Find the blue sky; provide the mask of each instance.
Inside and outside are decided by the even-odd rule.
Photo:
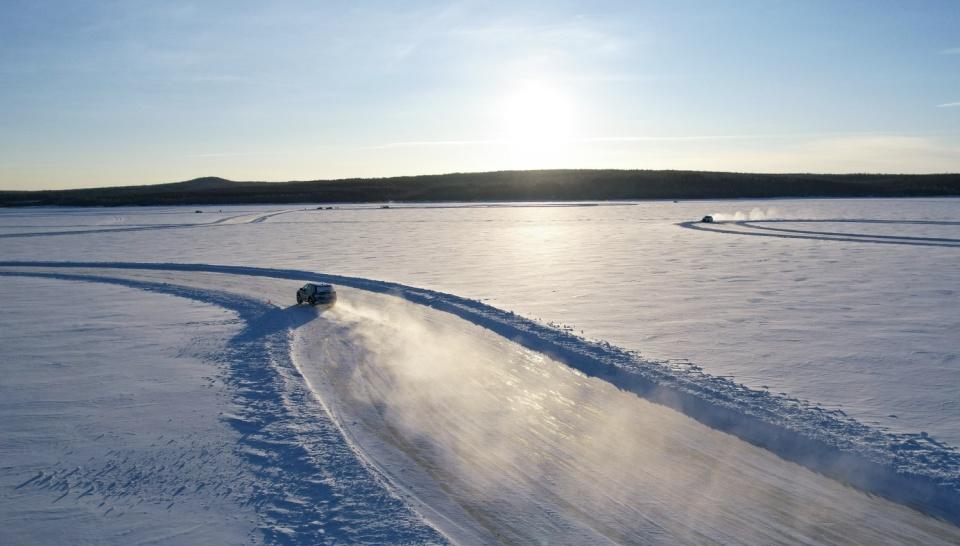
[[[623,2],[526,1],[522,2],[92,1],[5,0],[0,7],[0,189],[26,189],[153,183],[213,174],[239,180],[288,180],[531,168],[657,168],[781,172],[960,172],[960,3],[953,1],[844,1],[786,0]]]

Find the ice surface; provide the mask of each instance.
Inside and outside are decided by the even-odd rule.
[[[925,433],[960,446],[960,399],[954,394],[960,382],[960,315],[957,311],[958,248],[862,242],[748,236],[683,229],[676,224],[709,214],[749,215],[754,208],[783,218],[958,222],[960,199],[828,200],[649,202],[612,207],[370,208],[288,212],[259,223],[95,234],[2,238],[2,232],[22,234],[24,229],[0,231],[0,255],[9,260],[40,259],[189,262],[291,268],[388,280],[478,299],[531,318],[568,326],[590,338],[600,339],[651,358],[694,363],[713,375],[729,376],[756,389],[768,389],[843,411],[866,423],[898,432]],[[53,212],[49,209],[0,211],[0,225],[63,222],[81,225],[118,217],[137,225],[162,216],[176,223],[249,220],[285,207],[224,207],[222,212],[192,213],[193,209],[80,209]],[[798,228],[959,239],[959,225],[852,223],[840,225],[803,224]]]
[[[695,391],[705,386],[730,399],[732,406],[770,412],[769,400],[789,403],[770,414],[779,419],[795,410],[805,434],[820,428],[825,437],[854,439],[911,472],[918,467],[939,472],[947,484],[960,480],[950,461],[956,454],[940,442],[960,444],[960,408],[954,392],[959,384],[956,298],[958,238],[956,231],[960,200],[821,200],[758,202],[639,203],[610,207],[394,207],[390,209],[291,210],[281,207],[237,207],[199,214],[182,208],[165,211],[171,221],[137,218],[138,209],[66,211],[52,220],[50,210],[0,212],[0,250],[5,261],[42,259],[216,263],[319,271],[398,281],[486,301],[509,326],[525,316],[542,320],[524,327],[535,333],[533,346],[546,337],[562,346],[573,332],[597,341],[568,341],[577,350],[632,363],[637,353],[671,371],[656,381],[691,380]],[[707,227],[684,223],[709,213],[732,220]],[[430,510],[438,492],[419,508],[430,516],[459,517]],[[258,298],[283,298],[284,290],[265,288]],[[650,410],[635,408],[627,414],[640,423]],[[113,214],[111,223],[97,225],[95,217]],[[180,284],[204,273],[180,273]],[[725,375],[753,388],[741,391]],[[516,311],[516,321],[495,308]],[[466,299],[466,311],[483,310]]]

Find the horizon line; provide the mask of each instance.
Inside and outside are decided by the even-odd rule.
[[[936,176],[960,176],[960,171],[946,172],[909,173],[901,172],[870,172],[866,171],[850,172],[784,171],[746,171],[658,168],[566,168],[515,169],[503,169],[484,171],[453,171],[437,173],[403,174],[384,176],[353,176],[333,178],[274,180],[239,180],[213,175],[199,176],[183,180],[80,187],[70,188],[17,190],[0,188],[0,193],[72,192],[80,191],[155,186],[187,183],[207,179],[215,179],[233,183],[281,184],[300,183],[317,183],[374,180],[386,180],[404,178],[437,177],[464,175],[476,175],[510,173],[606,171],[633,172],[679,172],[713,174],[782,176],[829,176],[833,177],[854,176],[900,176],[913,177]]]

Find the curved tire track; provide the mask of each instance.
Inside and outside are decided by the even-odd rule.
[[[909,220],[900,221],[882,220],[755,220],[707,223],[695,221],[682,222],[675,225],[682,228],[706,232],[759,237],[770,237],[788,239],[800,239],[820,241],[835,241],[937,247],[960,248],[960,239],[886,235],[792,229],[757,225],[761,223],[783,223],[787,222],[806,223],[856,223],[879,224],[930,225],[960,225],[960,222],[944,222]],[[748,229],[730,229],[721,226],[735,226]]]

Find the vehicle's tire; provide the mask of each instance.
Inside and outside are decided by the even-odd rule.
[[[314,305],[316,304],[314,297],[310,297],[308,300],[308,303],[313,306]]]
[[[296,299],[297,297],[297,304],[300,305],[303,303],[302,297],[298,292]]]

